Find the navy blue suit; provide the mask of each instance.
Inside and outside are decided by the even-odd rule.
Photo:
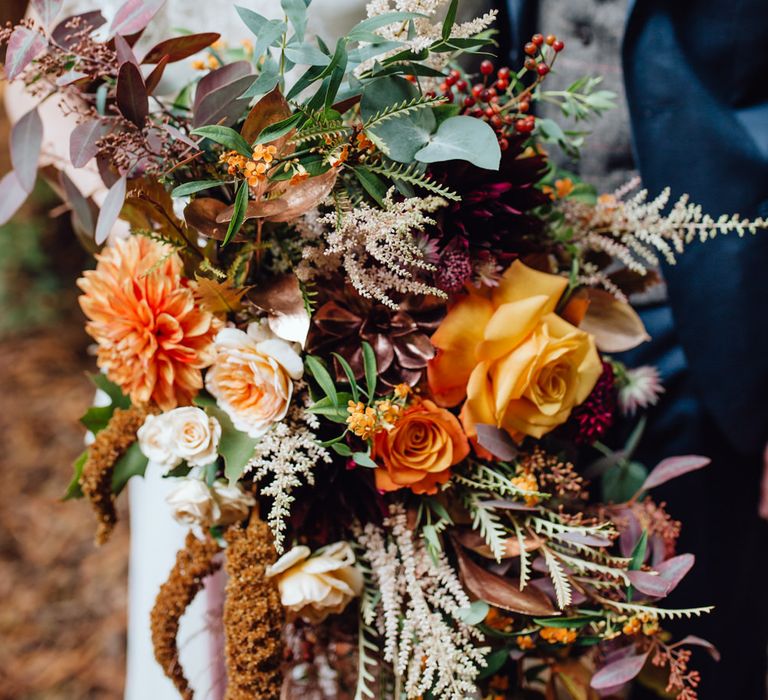
[[[710,617],[682,623],[679,628],[710,639],[720,648],[724,659],[716,665],[696,655],[695,665],[703,668],[701,699],[763,700],[766,696],[766,647],[768,643],[767,525],[757,517],[763,450],[768,442],[768,231],[742,240],[733,234],[690,247],[675,266],[665,266],[663,272],[668,284],[668,302],[641,312],[653,340],[625,357],[629,364],[654,363],[660,368],[668,392],[652,412],[638,458],[650,466],[666,455],[691,453],[706,454],[714,459],[710,468],[672,482],[654,493],[684,525],[679,550],[694,552],[698,564],[668,603],[679,605],[716,604],[716,611]],[[630,6],[623,46],[623,63],[637,166],[652,196],[668,185],[677,196],[686,192],[712,216],[737,212],[746,217],[768,216],[768,2],[761,0],[635,0]],[[508,0],[508,20],[531,15],[527,0]],[[509,37],[529,36],[535,27],[511,27]]]

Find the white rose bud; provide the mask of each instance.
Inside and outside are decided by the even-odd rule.
[[[267,569],[266,576],[276,578],[283,606],[287,609],[289,618],[300,617],[311,623],[319,623],[330,614],[341,612],[351,600],[360,595],[363,587],[362,573],[355,566],[355,557],[351,547],[347,542],[337,542],[321,549],[311,556],[311,550],[305,546],[294,547]]]
[[[217,522],[220,516],[220,509],[211,491],[203,480],[191,478],[180,479],[172,491],[167,495],[166,500],[171,509],[174,519],[183,524],[209,526]]]
[[[237,484],[231,486],[223,481],[216,481],[211,488],[212,492],[220,510],[220,514],[216,524],[221,525],[229,525],[245,519],[256,502],[255,498],[251,494],[246,492]]]
[[[181,461],[174,448],[171,426],[165,418],[165,414],[159,415],[148,415],[144,423],[137,432],[137,437],[141,451],[148,459],[152,463],[167,471],[178,465]]]
[[[217,419],[206,414],[202,409],[194,407],[182,407],[170,411],[164,415],[170,426],[176,455],[193,467],[197,466],[201,467],[210,464],[218,458],[218,447],[221,434],[221,427]]]

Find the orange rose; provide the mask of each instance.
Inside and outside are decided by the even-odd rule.
[[[372,456],[379,463],[384,465],[375,470],[376,485],[379,490],[391,491],[406,487],[418,494],[437,493],[437,485],[444,483],[450,478],[450,468],[465,458],[469,451],[469,444],[456,417],[429,400],[421,400],[407,408],[391,430],[381,430],[374,437]]]
[[[555,313],[555,308],[567,285],[566,278],[533,270],[516,260],[503,276],[498,287],[485,293],[472,289],[455,303],[431,339],[439,353],[428,365],[429,384],[438,405],[453,406],[466,399],[461,416],[467,436],[475,437],[475,424],[490,424],[503,429],[519,442],[526,435],[539,438],[567,420],[573,407],[583,402],[592,390],[603,369],[592,336],[574,326]]]

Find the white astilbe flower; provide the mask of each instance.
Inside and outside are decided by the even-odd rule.
[[[426,215],[445,205],[447,201],[437,196],[408,198],[394,203],[391,189],[384,200],[384,208],[375,208],[363,203],[340,216],[334,211],[313,222],[306,222],[301,230],[308,235],[303,257],[310,268],[318,268],[321,275],[326,270],[319,259],[328,255],[343,268],[349,281],[361,296],[376,300],[395,310],[399,307],[390,295],[394,293],[431,294],[445,299],[445,292],[414,278],[417,270],[434,270],[435,266],[425,260],[422,247],[413,235],[435,222]],[[312,274],[305,265],[299,271],[299,279],[307,280]],[[324,226],[324,240],[318,240],[316,233],[318,224]]]
[[[715,219],[704,213],[701,206],[689,202],[689,195],[683,195],[670,207],[670,191],[667,187],[654,199],[648,199],[648,191],[643,189],[631,195],[639,186],[639,179],[633,179],[610,195],[602,195],[594,206],[574,200],[564,199],[556,202],[564,217],[564,225],[572,231],[571,242],[580,249],[582,255],[590,251],[606,253],[631,271],[644,276],[653,268],[658,267],[662,259],[669,264],[675,264],[675,256],[683,251],[685,246],[697,240],[703,241],[732,232],[741,237],[747,233],[754,234],[760,229],[768,228],[768,219],[743,220],[737,215],[723,215]],[[581,283],[602,285],[606,290],[619,296],[618,289],[611,286],[607,276],[594,269],[585,270]]]
[[[406,48],[417,52],[429,47],[432,43],[442,38],[442,25],[449,0],[373,0],[366,5],[367,14],[369,18],[396,11],[421,13],[427,17],[413,19],[412,24],[414,31],[410,32],[411,22],[405,21],[397,22],[376,30],[382,39],[402,42],[402,45],[388,53],[379,55],[374,59],[379,61]],[[454,25],[451,32],[451,38],[470,38],[490,27],[495,21],[498,11],[491,10],[480,17]],[[451,52],[430,53],[424,63],[438,70],[445,68],[454,56]],[[359,65],[358,73],[373,67],[374,58]],[[423,88],[432,87],[422,83]]]
[[[266,521],[274,534],[276,550],[280,555],[283,551],[285,520],[290,514],[290,507],[294,499],[292,491],[305,483],[314,485],[313,469],[319,461],[331,463],[331,457],[328,451],[318,443],[315,431],[319,428],[318,418],[303,405],[294,403],[285,418],[274,426],[261,439],[255,449],[254,455],[246,466],[246,473],[251,472],[255,483],[271,478],[268,484],[260,488],[260,494],[272,498],[273,502]]]
[[[408,526],[406,513],[401,506],[392,506],[382,529],[370,523],[357,533],[358,542],[370,566],[374,582],[381,594],[377,614],[377,621],[384,637],[384,659],[390,663],[408,698],[420,697],[428,692],[442,700],[463,700],[476,694],[476,677],[485,663],[484,656],[488,650],[478,646],[485,639],[477,629],[462,622],[457,611],[470,603],[454,571],[443,554],[434,562],[420,538],[416,537]]]

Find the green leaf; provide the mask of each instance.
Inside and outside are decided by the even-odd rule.
[[[88,456],[88,450],[85,450],[73,463],[73,476],[69,484],[63,497],[63,500],[78,499],[84,497],[79,483],[82,474],[83,468]]]
[[[270,55],[266,55],[261,66],[261,70],[258,77],[248,89],[239,98],[249,100],[258,95],[264,95],[270,92],[275,88],[279,81],[280,70],[277,61]]]
[[[501,151],[494,131],[487,123],[475,118],[466,116],[455,116],[447,119],[440,124],[435,134],[431,136],[428,144],[415,153],[416,160],[426,163],[431,163],[455,160],[465,160],[483,169],[498,170],[501,156]]]
[[[277,139],[285,135],[295,128],[297,124],[301,121],[303,117],[302,113],[298,112],[282,120],[269,125],[264,128],[254,142],[254,145],[266,143]]]
[[[543,627],[572,628],[580,628],[599,620],[603,619],[603,615],[574,615],[576,616],[561,617],[532,618],[534,623]]]
[[[367,452],[353,452],[352,457],[353,461],[360,466],[367,468],[378,468],[379,466],[370,456]]]
[[[231,128],[221,125],[207,125],[192,130],[190,134],[202,136],[239,153],[247,158],[252,157],[252,150],[249,145],[241,135]]]
[[[331,448],[338,454],[347,457],[351,457],[353,453],[351,449],[344,443],[332,443]]]
[[[208,415],[216,418],[221,426],[222,432],[219,444],[219,452],[225,463],[225,475],[231,485],[237,482],[242,475],[245,467],[253,456],[259,440],[248,435],[236,429],[227,413],[216,406],[205,406],[205,410]]]
[[[281,0],[281,6],[293,27],[299,41],[303,42],[307,23],[307,3],[303,0]]]
[[[331,58],[325,54],[316,47],[310,44],[303,44],[293,47],[287,47],[284,51],[287,58],[296,64],[318,66],[326,66],[330,63]]]
[[[644,528],[631,554],[631,560],[628,569],[633,571],[640,570],[645,559],[647,551],[648,537],[647,529]]]
[[[483,679],[494,675],[503,667],[509,658],[509,652],[505,647],[492,652],[486,657],[486,665],[480,672],[478,676],[479,679]]]
[[[351,367],[344,357],[334,351],[332,354],[342,368],[349,382],[353,401],[357,402],[359,399],[359,388],[357,385],[355,375]]]
[[[481,600],[476,600],[471,603],[469,607],[464,608],[460,608],[455,611],[455,616],[467,625],[474,626],[481,623],[486,617],[490,609],[489,603]]]
[[[143,476],[146,470],[148,459],[142,452],[137,441],[132,444],[115,464],[112,476],[112,492],[117,495],[121,492],[126,485],[129,479],[134,476]]]
[[[314,356],[308,355],[305,359],[305,367],[312,375],[331,402],[333,406],[338,407],[339,403],[336,387],[332,377],[320,360]]]
[[[623,461],[609,469],[603,474],[601,483],[603,500],[607,502],[618,503],[623,503],[630,499],[642,486],[648,474],[646,467],[637,461]]]
[[[363,166],[357,166],[353,168],[355,174],[365,190],[380,206],[384,207],[384,201],[388,188],[385,182],[375,174]]]
[[[344,392],[338,392],[338,405],[335,405],[327,396],[314,403],[308,410],[324,417],[336,423],[345,424],[348,416],[347,405],[348,401],[351,400],[351,394]]]
[[[323,66],[311,66],[293,85],[286,95],[286,99],[290,101],[296,97],[311,84],[317,80],[319,80],[325,69]]]
[[[449,40],[453,26],[455,22],[458,6],[458,0],[452,0],[447,11],[442,27],[441,35],[443,40]]]
[[[183,197],[218,186],[223,184],[221,180],[202,180],[182,184],[172,190],[171,195],[174,198],[178,198]]]
[[[88,373],[89,378],[96,387],[106,393],[110,399],[113,408],[128,409],[131,405],[130,398],[124,394],[121,389],[104,374],[100,373]]]
[[[233,214],[228,226],[222,245],[226,245],[229,241],[239,230],[243,224],[248,203],[249,189],[247,184],[244,180],[240,185],[235,198]]]
[[[271,20],[263,26],[257,37],[253,52],[254,59],[258,59],[262,57],[272,45],[276,44],[287,31],[287,26],[284,22],[277,20]]]
[[[85,414],[81,417],[80,422],[90,431],[95,434],[104,429],[108,424],[114,412],[114,406],[111,405],[107,406],[93,406],[88,409]]]
[[[365,132],[381,151],[391,159],[403,163],[412,163],[417,152],[427,144],[436,126],[436,120],[431,108],[420,108],[414,111],[408,111],[366,128]],[[393,105],[407,104],[422,97],[416,87],[408,81],[398,76],[388,76],[372,80],[365,87],[360,104],[361,115],[365,122],[372,122],[380,113],[391,109]]]
[[[254,11],[236,5],[236,9],[241,19],[251,31],[253,33],[258,36],[269,21],[267,18]]]
[[[340,40],[337,44],[336,51],[329,65],[333,66],[326,91],[324,103],[327,110],[335,101],[340,86],[343,80],[346,70],[348,58],[346,47],[346,42]]]
[[[395,11],[375,16],[362,21],[353,27],[351,31],[347,34],[347,38],[351,41],[356,40],[358,36],[367,36],[368,33],[396,22],[402,22],[422,17],[426,17],[427,15],[420,13],[400,11]]]
[[[372,347],[367,341],[362,341],[362,348],[364,368],[364,372],[366,380],[367,393],[370,405],[375,397],[377,382],[377,363],[374,351]]]

